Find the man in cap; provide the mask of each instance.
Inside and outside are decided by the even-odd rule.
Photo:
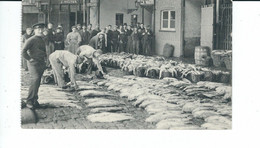
[[[81,29],[81,24],[77,24],[77,26],[76,27],[78,32],[80,32],[82,28]]]
[[[56,32],[54,36],[54,48],[55,52],[57,50],[64,50],[64,36],[62,32],[62,28],[61,27],[57,27],[56,30]]]
[[[66,39],[67,47],[66,47],[68,51],[69,51],[74,54],[75,54],[76,51],[79,46],[80,42],[81,44],[82,39],[78,31],[77,30],[76,26],[72,26],[72,32],[71,32],[68,34]]]
[[[30,38],[26,41],[22,51],[22,54],[25,59],[29,61],[28,64],[29,71],[31,76],[31,84],[29,88],[29,91],[28,96],[26,100],[26,106],[29,108],[34,108],[39,106],[38,99],[38,88],[39,90],[42,75],[46,67],[45,59],[46,57],[46,49],[44,40],[42,38],[42,32],[44,27],[44,23],[38,23],[34,25],[33,26],[33,27],[35,35]]]
[[[82,39],[81,44],[82,45],[87,45],[89,43],[89,39],[88,41],[90,33],[87,31],[87,27],[84,25],[83,24],[82,29],[79,33],[80,33]]]

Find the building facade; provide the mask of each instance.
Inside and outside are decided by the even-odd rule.
[[[219,49],[232,49],[232,5],[231,0],[23,0],[23,30],[28,27],[37,22],[53,22],[56,27],[58,23],[63,25],[65,34],[69,32],[72,25],[79,24],[87,24],[91,23],[94,26],[98,25],[102,28],[108,25],[121,25],[124,23],[135,25],[137,22],[144,23],[145,26],[150,25],[154,33],[153,50],[156,55],[163,55],[163,48],[166,43],[170,44],[174,46],[174,52],[173,56],[178,57],[194,57],[194,50],[196,46],[207,46],[210,50]]]

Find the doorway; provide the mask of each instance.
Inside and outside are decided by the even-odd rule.
[[[123,16],[124,18],[123,14],[119,13],[117,13],[116,16],[116,25],[118,26],[123,25]]]
[[[69,16],[70,20],[69,22],[70,26],[69,25],[70,28],[69,29],[71,32],[71,27],[75,25],[76,17],[76,13],[74,12],[70,12],[70,18]]]

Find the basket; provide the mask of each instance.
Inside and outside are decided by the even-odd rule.
[[[197,82],[201,81],[201,79],[203,75],[202,73],[198,74],[196,74],[192,73],[191,76],[191,80],[193,83],[197,83]]]
[[[145,75],[149,78],[159,78],[159,71],[155,69],[151,69],[147,71],[147,75]]]
[[[232,55],[231,54],[227,54],[224,58],[224,62],[226,67],[228,70],[232,70]]]
[[[232,75],[228,72],[222,72],[221,78],[220,81],[222,83],[229,83],[230,81],[230,75]]]
[[[210,82],[214,81],[214,74],[210,71],[205,71],[204,74],[204,79],[202,80],[207,81],[212,81]]]
[[[224,53],[224,51],[222,50],[218,50],[220,51],[212,51],[211,55],[213,62],[214,66],[217,67],[223,67],[224,65],[223,57]]]

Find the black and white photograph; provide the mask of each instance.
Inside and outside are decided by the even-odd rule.
[[[80,147],[97,148],[111,147],[116,148],[172,148],[176,147],[185,148],[225,148],[238,147],[259,148],[258,135],[260,129],[259,68],[260,1],[224,0],[19,0],[0,1],[0,135],[0,148],[10,148],[14,147],[25,148],[35,147],[40,148],[76,148]]]
[[[22,0],[21,65],[21,128],[26,129],[157,129],[180,130],[232,130],[232,0],[227,0]]]

